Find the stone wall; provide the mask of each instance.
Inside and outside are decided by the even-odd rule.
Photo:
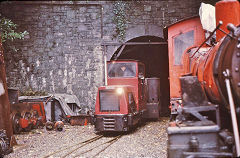
[[[16,54],[10,50],[5,50],[5,54],[7,77],[9,87],[18,87],[21,91],[31,88],[34,90],[61,93],[68,93],[77,95],[82,105],[90,107],[94,107],[97,87],[103,85],[104,81],[104,72],[103,49],[100,43],[109,42],[116,42],[119,40],[115,36],[115,25],[112,20],[114,16],[113,9],[113,1],[74,1],[32,2],[28,1],[24,2],[2,2],[0,6],[0,11],[2,15],[12,20],[19,25],[18,31],[28,30],[29,34],[24,40],[15,42],[13,45],[20,50]],[[200,0],[182,0],[178,1],[172,0],[163,0],[161,1],[128,1],[131,7],[128,13],[129,22],[126,32],[126,41],[136,37],[150,35],[163,37],[162,28],[181,19],[197,15],[200,4]],[[108,47],[107,52],[108,60],[115,51],[119,47]]]

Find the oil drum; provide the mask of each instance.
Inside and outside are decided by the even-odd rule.
[[[147,94],[147,102],[150,103],[156,103],[160,102],[160,95],[161,97],[160,88],[160,78],[155,78],[156,77],[152,78],[146,78]]]

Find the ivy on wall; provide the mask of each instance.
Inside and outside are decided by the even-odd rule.
[[[116,26],[115,31],[116,32],[115,37],[117,37],[120,42],[123,42],[125,39],[126,35],[127,23],[130,21],[127,18],[127,12],[129,9],[129,3],[124,1],[116,1],[115,3],[114,1],[113,8],[113,12],[115,16],[113,18],[113,22],[114,22]]]
[[[142,10],[144,5],[143,6],[143,1],[139,0],[124,1],[120,0],[121,1],[114,1],[113,6],[113,14],[114,12],[113,23],[114,23],[116,27],[115,28],[115,33],[114,37],[116,38],[117,37],[120,42],[123,42],[125,40],[126,36],[126,32],[128,25],[131,21],[130,16],[131,14],[131,17],[135,17],[134,12],[139,9],[140,10]]]
[[[17,24],[16,24],[9,19],[6,18],[1,16],[1,13],[0,15],[0,34],[2,43],[5,43],[7,41],[11,41],[11,42],[15,40],[16,39],[24,39],[25,36],[29,34],[27,31],[21,32],[16,32],[17,26]],[[14,51],[16,52],[19,49],[17,49],[12,45],[7,45],[5,44],[2,46],[9,47]]]

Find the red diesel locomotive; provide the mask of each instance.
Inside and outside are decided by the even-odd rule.
[[[107,81],[108,85],[106,86],[99,87],[96,102],[95,109],[94,122],[96,131],[127,131],[131,129],[134,125],[138,124],[143,117],[148,118],[159,118],[159,106],[160,108],[159,100],[154,97],[152,98],[153,102],[147,104],[146,97],[147,99],[147,92],[146,84],[148,79],[144,79],[145,73],[145,67],[141,62],[137,61],[111,61],[107,63]],[[159,86],[155,86],[153,87],[159,88]],[[155,80],[158,81],[158,79]]]

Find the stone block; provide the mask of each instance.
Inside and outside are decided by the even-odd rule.
[[[75,13],[74,15],[75,12],[71,10],[68,10],[67,13],[67,18],[71,19],[74,18],[75,18]]]
[[[144,15],[141,17],[145,20],[147,20],[151,19],[151,16],[150,15]]]
[[[149,12],[151,12],[152,8],[151,5],[144,5],[144,11]]]
[[[55,21],[59,21],[60,20],[60,16],[57,15],[53,16],[53,17]]]
[[[48,52],[48,56],[51,57],[55,56],[54,55],[54,53],[52,52]]]

